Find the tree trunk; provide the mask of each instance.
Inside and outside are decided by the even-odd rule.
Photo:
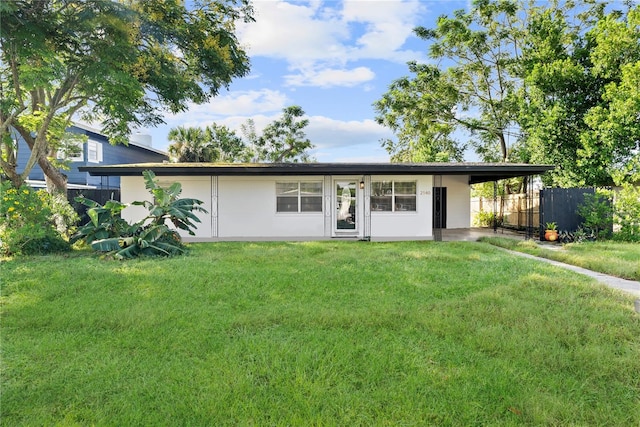
[[[63,193],[66,198],[67,190],[67,185],[68,177],[60,171],[53,166],[49,160],[45,157],[41,157],[37,160],[39,165],[43,171],[45,176],[45,180],[47,184],[47,190],[50,194],[59,193]]]
[[[508,152],[505,138],[503,133],[502,132],[498,134],[498,135],[502,157],[502,162],[507,162],[508,160]]]
[[[13,184],[14,188],[20,188],[24,183],[24,179],[22,175],[17,172],[17,162],[15,148],[12,142],[4,141],[0,141],[0,166],[3,172]],[[7,136],[8,132],[4,132],[0,129],[0,139],[3,139]]]
[[[48,192],[52,194],[57,193],[67,194],[67,176],[54,167],[47,157],[47,151],[46,132],[41,128],[35,139],[28,130],[20,126],[14,126],[19,133],[31,151],[31,154],[21,175],[22,180],[27,179],[35,163],[37,163],[43,171],[47,185]]]
[[[9,179],[11,181],[14,188],[20,188],[26,182],[22,175],[18,173],[16,169],[15,164],[5,163],[7,162],[2,162],[2,171]]]

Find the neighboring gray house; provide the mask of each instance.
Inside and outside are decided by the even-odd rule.
[[[78,168],[84,166],[101,166],[117,164],[160,163],[170,160],[168,154],[159,150],[152,148],[150,137],[143,135],[132,135],[129,145],[111,145],[106,137],[97,130],[81,124],[76,124],[69,129],[72,132],[87,135],[87,143],[83,145],[81,154],[71,160],[70,169],[63,171],[68,177],[69,188],[77,187],[107,189],[120,189],[120,177],[108,176],[92,176],[87,172],[80,172]],[[17,160],[20,172],[27,161],[30,154],[30,150],[24,141],[20,137]],[[33,186],[44,182],[44,173],[39,166],[35,165],[29,176],[29,181]]]

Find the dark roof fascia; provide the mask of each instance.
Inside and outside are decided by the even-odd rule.
[[[540,165],[497,163],[295,163],[233,164],[185,163],[153,163],[147,164],[92,166],[85,166],[78,168],[83,172],[87,172],[95,176],[134,176],[141,175],[144,170],[151,170],[158,176],[173,176],[177,175],[196,176],[251,176],[255,175],[268,176],[277,176],[295,175],[300,176],[323,175],[470,175],[470,183],[484,182],[521,176],[539,175],[554,168],[550,165]]]

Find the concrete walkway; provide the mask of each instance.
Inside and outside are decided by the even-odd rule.
[[[619,278],[572,265],[544,258],[505,249],[505,251],[518,256],[541,261],[582,274],[595,279],[601,283],[609,287],[621,290],[635,296],[635,297],[640,298],[640,282]]]
[[[482,237],[507,237],[520,239],[524,239],[524,234],[515,232],[510,230],[500,229],[495,232],[489,228],[468,228],[464,229],[442,229],[442,241],[476,241]]]

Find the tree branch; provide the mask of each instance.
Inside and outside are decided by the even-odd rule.
[[[21,107],[25,106],[19,78],[19,74],[18,67],[16,60],[15,48],[12,43],[10,47],[12,53],[10,56],[10,64],[15,93]]]

